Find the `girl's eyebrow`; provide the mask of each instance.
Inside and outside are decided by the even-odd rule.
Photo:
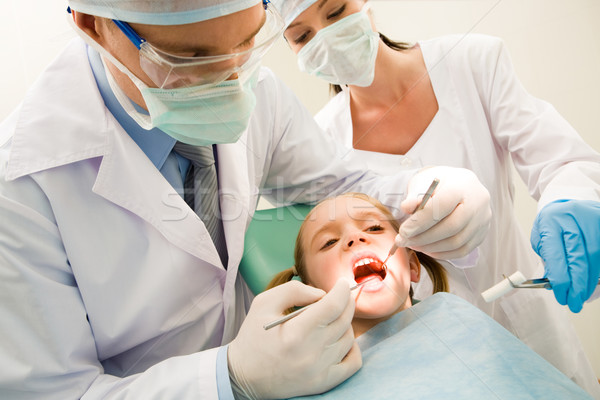
[[[351,218],[358,220],[363,221],[371,219],[376,220],[380,222],[388,221],[388,218],[381,214],[378,209],[374,208],[371,206],[364,206],[364,210],[362,206],[353,207],[353,210],[357,210]]]
[[[333,220],[328,222],[323,225],[314,233],[310,242],[310,247],[312,247],[317,238],[324,232],[330,229],[331,225],[337,221]]]

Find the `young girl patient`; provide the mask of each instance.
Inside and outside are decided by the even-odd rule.
[[[269,288],[285,283],[297,275],[304,283],[329,291],[341,277],[347,279],[350,285],[364,283],[353,291],[356,305],[352,327],[363,357],[363,366],[359,372],[338,387],[320,396],[343,399],[353,398],[386,399],[402,397],[402,392],[418,399],[460,398],[591,399],[589,395],[488,316],[466,301],[447,293],[447,282],[444,268],[430,257],[407,248],[400,248],[385,262],[398,230],[398,223],[386,207],[371,197],[358,193],[349,193],[322,201],[310,211],[300,229],[295,246],[295,266],[280,273],[271,281]],[[434,283],[434,295],[419,302],[413,301],[411,282],[418,282],[422,265],[426,268]]]
[[[305,283],[328,291],[333,287],[339,278],[346,278],[349,282],[364,283],[356,292],[356,307],[353,327],[356,337],[390,316],[411,306],[413,293],[410,283],[419,281],[421,265],[426,268],[433,282],[433,293],[447,291],[448,286],[445,269],[431,257],[407,248],[400,248],[382,265],[389,252],[400,225],[387,208],[377,200],[361,193],[348,193],[343,195],[323,201],[309,213],[301,227],[296,241],[295,254],[295,266],[281,272],[272,279],[268,289],[286,282],[297,276]]]

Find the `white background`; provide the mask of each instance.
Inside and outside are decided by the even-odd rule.
[[[371,3],[378,29],[392,39],[411,42],[450,33],[479,32],[503,37],[510,52],[518,75],[524,85],[531,93],[552,103],[558,110],[596,150],[600,151],[600,13],[600,0],[376,0]],[[0,64],[1,89],[0,104],[0,120],[4,119],[23,98],[27,89],[48,64],[74,35],[66,21],[66,0],[0,0],[0,48],[3,54]],[[327,84],[298,72],[294,56],[284,41],[280,40],[267,56],[265,63],[277,73],[298,95],[311,112],[316,113],[328,99]],[[578,332],[598,377],[600,369],[600,300],[585,306],[583,312],[572,317]],[[524,230],[529,233],[536,210],[536,202],[530,198],[524,185],[518,178],[516,202],[519,218]]]

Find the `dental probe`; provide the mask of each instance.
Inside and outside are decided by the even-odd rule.
[[[304,311],[312,305],[308,305],[282,317],[263,326],[264,330],[268,330],[289,320],[295,317]],[[350,288],[351,291],[356,289],[361,286],[377,278],[373,277],[356,284]]]
[[[439,179],[435,178],[430,185],[425,194],[421,202],[414,212],[416,212],[423,209],[428,201],[431,197],[434,191],[439,183]],[[386,263],[391,256],[395,253],[399,246],[394,242],[386,258],[383,263],[384,267],[387,269]]]

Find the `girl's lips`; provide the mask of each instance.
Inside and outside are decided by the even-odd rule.
[[[374,278],[371,275],[370,281],[361,286],[358,290],[358,295],[360,295],[360,293],[369,292],[376,292],[380,290],[385,287],[385,285],[382,279],[378,276]]]

